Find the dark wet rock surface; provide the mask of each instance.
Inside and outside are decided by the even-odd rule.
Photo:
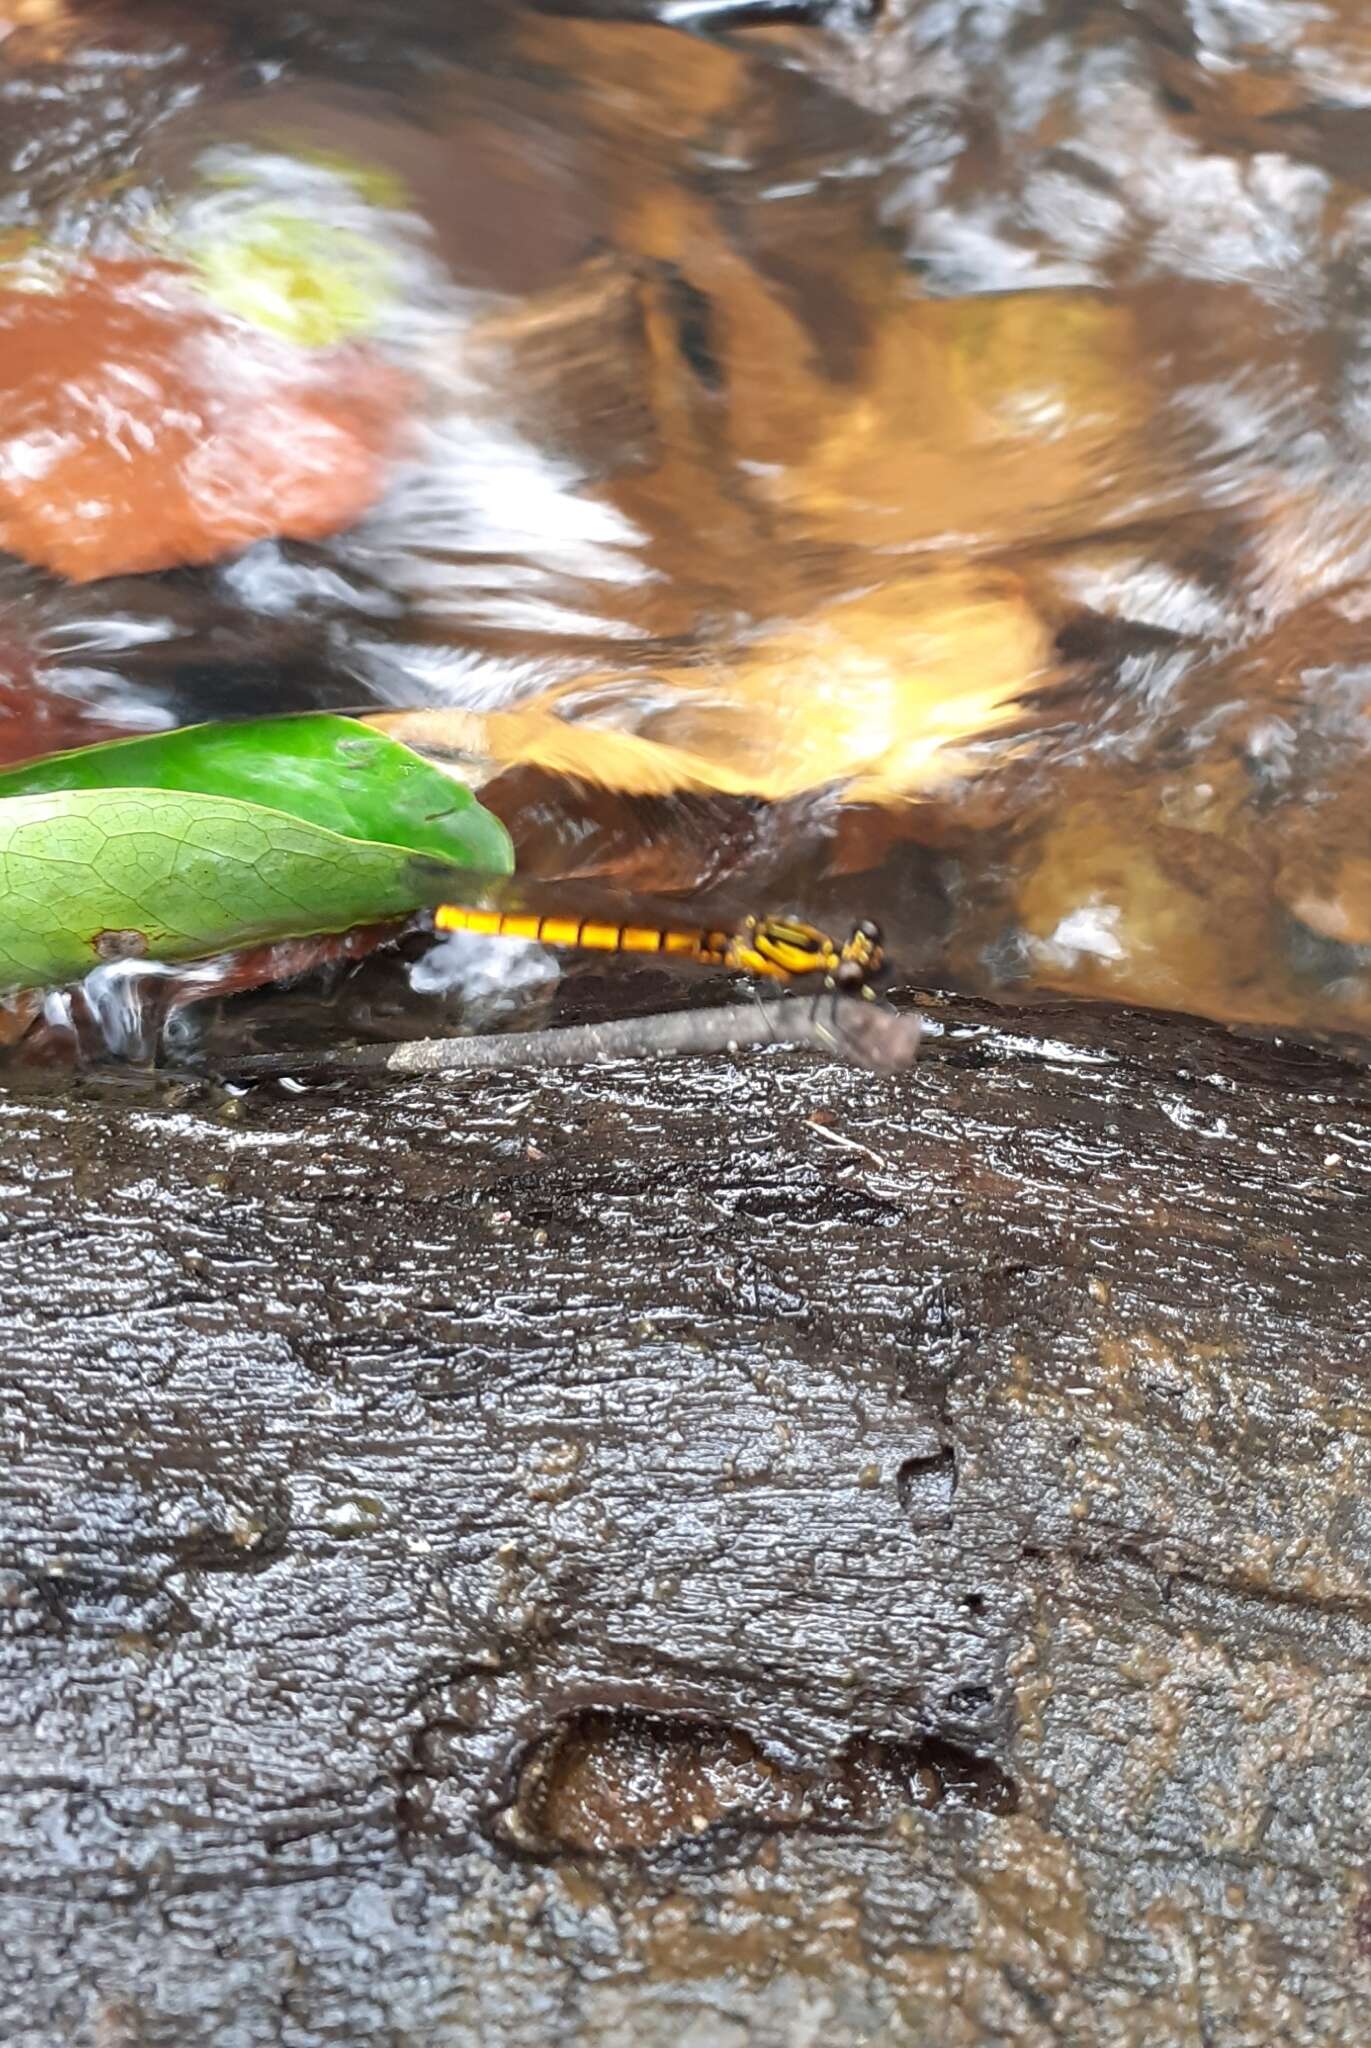
[[[1371,1087],[1351,1065],[1166,1019],[1046,1012],[1024,1021],[961,1009],[911,1077],[883,1082],[785,1054],[539,1079],[144,1101],[94,1093],[2,1101],[4,1258],[0,1261],[4,1978],[14,2048],[493,2044],[1039,2044],[1344,2043],[1359,2038],[1371,1989],[1366,1882],[1371,1555],[1366,1414]]]

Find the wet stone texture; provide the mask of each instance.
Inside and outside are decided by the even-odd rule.
[[[1371,1083],[1337,1060],[1165,1020],[1045,1012],[1015,1021],[950,1010],[916,1074],[889,1084],[784,1054],[586,1075],[245,1099],[0,1098],[4,1402],[0,1442],[5,2040],[15,2048],[411,2048],[417,2043],[707,2048],[872,2044],[1256,2048],[1365,2039],[1371,1990],[1371,1424],[1367,1418]]]

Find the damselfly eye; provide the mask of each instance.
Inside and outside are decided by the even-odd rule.
[[[843,960],[834,972],[834,983],[839,990],[848,991],[856,991],[862,988],[866,980],[866,971],[858,962],[851,960]]]
[[[879,945],[881,941],[881,928],[874,920],[865,919],[858,922],[854,929],[854,937],[868,942],[873,945]]]

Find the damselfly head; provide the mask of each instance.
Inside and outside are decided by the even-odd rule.
[[[847,992],[864,992],[885,966],[885,955],[881,930],[874,920],[864,919],[855,924],[849,937],[841,949],[833,977],[836,987]]]

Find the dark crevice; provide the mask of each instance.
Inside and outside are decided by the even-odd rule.
[[[904,1460],[895,1476],[898,1501],[914,1528],[923,1530],[951,1528],[953,1518],[952,1511],[957,1482],[957,1462],[954,1447],[945,1444],[934,1454]]]

